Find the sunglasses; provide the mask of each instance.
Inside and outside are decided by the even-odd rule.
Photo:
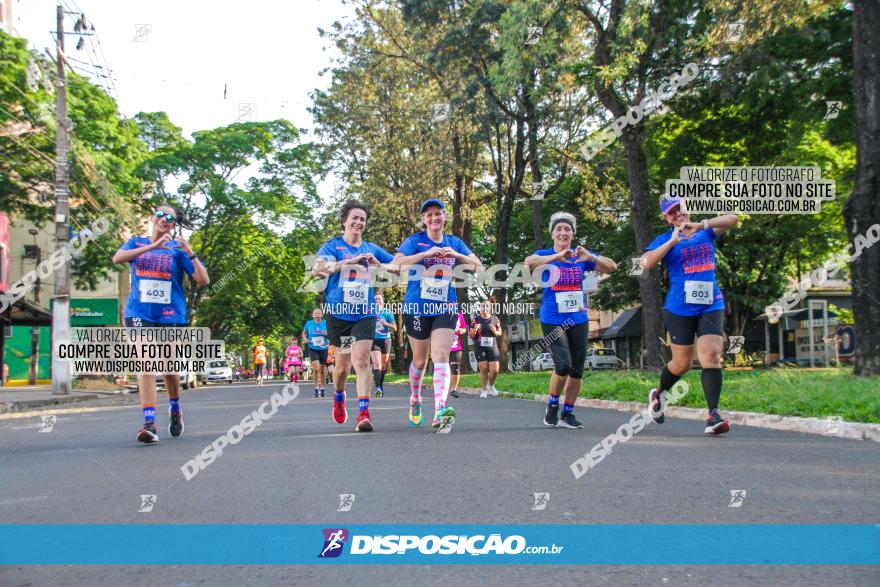
[[[162,210],[156,210],[154,213],[155,218],[160,220],[164,218],[166,222],[171,223],[176,223],[176,217],[171,213],[166,212]]]

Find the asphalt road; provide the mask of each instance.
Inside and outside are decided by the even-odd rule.
[[[412,429],[406,417],[408,390],[391,385],[385,398],[370,402],[376,431],[370,434],[354,433],[356,406],[350,401],[348,423],[340,426],[330,420],[331,399],[312,399],[309,389],[188,482],[179,467],[282,387],[276,382],[260,388],[251,383],[205,387],[184,396],[186,432],[179,440],[168,437],[166,409],[157,409],[161,443],[150,447],[134,441],[142,416],[133,396],[57,410],[52,432],[41,432],[41,413],[0,416],[0,523],[96,523],[143,524],[146,538],[161,541],[149,524],[483,524],[750,524],[879,523],[880,453],[876,444],[744,427],[718,438],[704,438],[700,422],[670,419],[661,427],[650,425],[577,481],[568,466],[632,415],[610,411],[578,409],[585,430],[548,429],[542,426],[543,405],[531,401],[465,396],[453,402],[460,414],[450,435],[437,435],[427,426]],[[225,566],[157,566],[104,567],[32,566],[0,567],[0,585],[338,585],[407,584],[752,585],[879,585],[878,567],[687,566],[429,566]],[[338,513],[339,493],[356,495],[351,511]],[[536,491],[550,494],[546,510],[532,511]],[[157,495],[152,512],[139,512],[142,495]],[[730,507],[732,489],[747,491],[740,507]],[[705,564],[711,565],[714,553],[707,551]]]

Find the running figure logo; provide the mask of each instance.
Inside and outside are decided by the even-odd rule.
[[[534,503],[532,507],[532,511],[540,511],[545,510],[550,498],[549,493],[534,493]]]
[[[827,425],[824,434],[829,435],[834,435],[839,432],[840,426],[843,420],[841,416],[830,416],[826,419],[827,421]]]
[[[741,506],[746,496],[747,490],[730,490],[731,497],[730,502],[728,506],[730,508],[737,508]]]
[[[338,557],[342,554],[344,544],[349,535],[348,529],[341,528],[337,529],[322,529],[324,537],[323,548],[317,558],[333,558]]]
[[[42,415],[41,418],[41,423],[38,431],[41,433],[47,433],[52,431],[57,418],[55,415]]]
[[[527,38],[525,42],[526,45],[533,45],[537,44],[540,40],[542,36],[543,32],[543,27],[539,26],[529,26],[527,32]]]
[[[340,502],[337,512],[346,512],[351,511],[356,496],[353,494],[339,494]]]
[[[143,42],[147,41],[152,29],[151,24],[135,24],[135,35],[131,42]]]
[[[745,27],[744,23],[740,21],[729,23],[726,26],[726,32],[725,41],[731,43],[736,43],[740,41],[743,35]]]
[[[630,257],[630,265],[629,276],[640,276],[644,273],[647,262],[647,260],[641,257]]]
[[[141,495],[141,504],[138,511],[140,513],[148,513],[152,511],[156,503],[157,495]]]
[[[340,347],[340,353],[350,353],[352,349],[353,345],[355,341],[355,336],[341,336],[340,339],[341,346]]]
[[[826,113],[824,117],[825,120],[836,119],[839,115],[842,104],[842,101],[826,101]]]
[[[729,343],[730,345],[726,352],[728,354],[738,354],[742,349],[744,345],[745,341],[745,336],[729,336]]]

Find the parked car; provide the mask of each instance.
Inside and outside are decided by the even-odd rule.
[[[196,388],[198,384],[198,377],[196,373],[190,372],[179,372],[181,388],[185,390]],[[164,377],[161,375],[155,375],[156,379],[157,389],[164,389]]]
[[[592,348],[587,350],[587,355],[585,363],[585,367],[591,370],[604,369],[615,369],[618,365],[618,359],[614,350],[609,348],[600,348],[598,349]]]
[[[536,357],[532,362],[532,371],[538,371],[551,370],[555,367],[552,358],[551,353],[547,352],[543,352]]]
[[[214,360],[209,362],[207,372],[204,376],[204,380],[210,382],[223,382],[232,383],[233,379],[233,372],[227,360],[220,360]]]

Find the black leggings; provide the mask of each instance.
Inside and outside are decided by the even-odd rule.
[[[567,326],[548,324],[541,322],[544,339],[549,345],[554,364],[554,371],[557,375],[582,379],[585,365],[588,337],[588,323]]]

